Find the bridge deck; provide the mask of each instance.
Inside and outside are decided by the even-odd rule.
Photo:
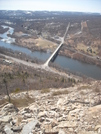
[[[60,44],[52,54],[49,58],[45,63],[44,66],[48,66],[49,63],[55,55],[59,50],[63,44],[64,42],[65,37],[69,28],[70,24],[71,23],[69,23],[66,29],[66,31],[64,35]]]

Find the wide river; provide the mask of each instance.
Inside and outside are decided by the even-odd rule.
[[[55,63],[59,65],[60,67],[68,69],[72,71],[80,72],[81,73],[89,77],[96,78],[94,79],[99,79],[100,81],[101,77],[101,68],[95,65],[91,65],[86,63],[81,62],[77,60],[72,59],[67,57],[58,55],[54,62]],[[24,53],[28,55],[33,58],[35,57],[41,60],[46,61],[49,57],[52,54],[48,53],[36,51],[32,52],[29,49],[22,47],[11,44],[10,44],[0,41],[0,47],[2,47],[10,49],[14,51],[20,51],[18,52]]]
[[[72,59],[64,56],[60,56],[58,55],[54,62],[55,63],[59,65],[59,66],[63,68],[68,69],[71,71],[75,72],[79,72],[89,77],[93,77],[92,78],[101,80],[101,68],[95,65],[91,65],[86,63],[81,62],[77,60]],[[24,53],[33,58],[35,57],[41,60],[46,61],[49,57],[52,54],[43,52],[35,51],[33,52],[27,48],[22,47],[18,46],[8,43],[1,41],[0,42],[0,47],[2,47],[10,49],[14,51],[18,51],[19,52]]]

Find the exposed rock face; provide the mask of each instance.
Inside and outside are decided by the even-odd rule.
[[[64,134],[101,134],[101,105],[95,105],[99,100],[99,94],[95,92],[90,88],[81,89],[80,91],[78,87],[70,87],[72,88],[64,89],[51,89],[50,93],[43,94],[39,92],[40,93],[34,95],[35,91],[30,91],[29,95],[31,94],[35,98],[35,102],[27,107],[25,108],[21,108],[18,113],[17,113],[15,108],[13,104],[8,104],[1,108],[0,115],[0,133],[13,134]],[[54,96],[51,94],[55,91],[54,90],[58,92],[60,90],[68,90],[69,93],[63,95],[59,94],[58,96]]]

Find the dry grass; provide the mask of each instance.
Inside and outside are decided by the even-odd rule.
[[[87,51],[87,46],[86,45],[82,43],[78,43],[77,45],[77,49],[80,50],[82,50],[87,53],[92,55],[96,55],[98,52],[98,47],[91,47],[92,49],[92,53],[89,51]],[[95,52],[95,53],[94,54],[94,52]]]
[[[7,99],[3,99],[1,100],[0,101],[0,105],[2,105],[6,103],[7,102],[9,101]]]
[[[82,51],[87,52],[87,48],[86,45],[85,45],[82,43],[78,43],[77,46],[78,51],[79,50],[84,50]]]
[[[23,118],[19,116],[17,120],[19,125],[19,123],[22,123],[20,122],[24,119]]]
[[[25,98],[17,98],[19,99],[16,98],[12,99],[11,97],[11,103],[15,105],[17,107],[25,107],[34,102],[36,100],[33,98],[31,98],[27,96],[23,97]],[[8,99],[2,99],[4,100],[0,100],[0,105],[5,104],[3,103],[9,102]]]
[[[52,94],[52,96],[55,96],[63,94],[67,94],[70,93],[66,90],[62,90],[64,91],[54,91]]]
[[[43,39],[40,38],[36,39],[32,38],[34,37],[30,38],[32,37],[28,38],[24,38],[18,39],[18,43],[22,45],[20,46],[24,46],[30,48],[34,46],[37,46],[40,50],[40,48],[43,49],[48,49],[52,50],[56,49],[57,46],[56,43],[54,43],[50,41]],[[30,44],[30,45],[29,46],[29,44]]]
[[[43,48],[54,50],[56,48],[56,44],[46,40],[44,40],[40,38],[38,39],[36,39],[36,46]]]
[[[83,91],[80,92],[81,95],[85,95],[85,92]]]
[[[77,89],[80,90],[91,89],[91,87],[87,85],[83,86],[82,86]]]
[[[98,93],[100,92],[100,88],[97,87],[93,90]]]
[[[33,98],[31,98],[27,96],[23,97],[25,98],[13,99],[11,99],[11,103],[12,103],[17,107],[23,107],[27,106],[35,101],[35,99]]]
[[[16,88],[12,93],[16,93],[14,94],[21,92],[20,88]]]
[[[42,88],[41,93],[49,93],[50,91],[50,89],[43,89]]]

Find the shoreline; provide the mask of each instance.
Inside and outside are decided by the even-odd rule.
[[[80,62],[87,63],[88,64],[95,65],[101,68],[101,60],[94,59],[89,57],[88,59],[87,55],[86,57],[84,53],[84,55],[82,54],[80,53],[82,52],[75,52],[75,51],[74,49],[74,53],[70,54],[71,53],[65,53],[60,49],[59,53],[57,54],[60,56],[62,56],[76,60]],[[32,52],[36,51],[41,52],[47,53],[48,51],[49,50],[50,55],[51,54],[55,51],[50,51],[52,50],[46,49],[41,49],[35,46],[33,48],[27,47],[29,46],[24,46],[20,44],[18,44],[15,42],[16,43],[11,43],[9,44],[13,44],[13,45],[21,47],[26,48],[30,50]],[[68,52],[69,50],[69,52],[72,50],[67,49]],[[74,56],[77,55],[76,57]],[[2,42],[4,42],[3,40]],[[81,57],[83,58],[80,58]]]
[[[76,57],[75,56],[72,56],[72,54],[67,53],[65,54],[65,53],[63,53],[63,51],[60,49],[60,50],[57,56],[59,55],[59,56],[64,56],[64,57],[71,58],[71,59],[77,60],[84,63],[91,64],[91,65],[95,65],[101,68],[101,61],[100,60],[94,59],[89,57],[89,58],[87,56],[85,56],[85,54],[83,55],[83,54],[81,54],[81,52],[80,53],[79,52],[74,52],[73,55],[79,54],[78,55]],[[15,45],[29,49],[31,52],[38,51],[38,52],[45,52],[46,54],[48,51],[47,49],[39,49],[38,47],[32,48],[26,46],[25,47],[19,44],[16,43],[13,43]],[[50,54],[52,54],[54,51],[49,51]],[[83,58],[80,59],[80,57],[79,56],[82,56]],[[72,51],[68,49],[67,50]],[[85,57],[85,60],[84,60]],[[78,56],[78,55],[80,55]],[[75,50],[74,50],[75,51]]]

